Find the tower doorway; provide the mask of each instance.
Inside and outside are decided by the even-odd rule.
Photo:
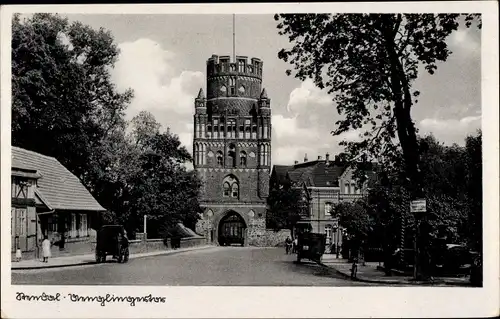
[[[243,246],[245,238],[246,224],[243,218],[237,213],[231,210],[226,216],[222,218],[219,224],[218,231],[218,241],[221,246],[228,246],[237,244]]]

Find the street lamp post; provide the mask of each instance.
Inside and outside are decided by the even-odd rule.
[[[318,221],[317,219],[318,225],[318,233],[321,233],[320,226],[320,214],[321,210],[320,199],[320,192],[321,191],[317,190],[318,200]]]

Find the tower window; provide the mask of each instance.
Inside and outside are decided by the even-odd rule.
[[[236,123],[234,119],[230,119],[232,120],[228,120],[227,125],[227,136],[230,138],[234,138],[236,133]]]
[[[223,155],[221,151],[218,151],[216,156],[217,158],[217,165],[222,166],[223,164]]]
[[[232,188],[231,194],[233,198],[238,198],[239,194],[239,187],[237,183],[233,183]]]
[[[254,124],[252,127],[252,137],[254,140],[257,136],[257,126]]]
[[[236,79],[234,77],[230,77],[229,81],[230,87],[230,93],[231,95],[235,95],[236,91],[235,87],[236,85]]]
[[[229,148],[228,155],[230,159],[230,164],[231,162],[232,167],[236,167],[236,152],[235,147],[232,143]]]
[[[241,151],[240,154],[240,166],[242,167],[246,167],[247,165],[247,155],[245,151]]]
[[[243,138],[244,131],[244,127],[245,126],[241,125],[239,127],[239,138]]]
[[[223,183],[223,196],[225,197],[229,197],[238,198],[239,196],[239,185],[238,181],[235,176],[231,175],[229,175],[224,178]]]
[[[238,63],[238,71],[241,72],[245,72],[245,64],[243,60],[239,60]]]
[[[207,126],[207,129],[206,136],[210,138],[212,137],[212,127],[209,123]]]
[[[231,193],[231,187],[229,183],[228,182],[224,182],[223,187],[223,196],[225,197],[229,197]]]

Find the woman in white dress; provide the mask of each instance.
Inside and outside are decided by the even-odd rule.
[[[47,236],[45,236],[43,242],[42,241],[43,257],[43,262],[48,262],[48,258],[51,257],[51,243]]]

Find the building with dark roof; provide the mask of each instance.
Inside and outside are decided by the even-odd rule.
[[[62,165],[57,159],[18,147],[12,147],[11,182],[11,199],[12,251],[19,249],[23,252],[36,252],[44,236],[48,236],[49,240],[58,245],[61,251],[71,252],[75,245],[83,242],[88,243],[92,234],[96,232],[91,227],[99,221],[100,215],[105,210],[88,191],[78,178]],[[86,245],[87,250],[90,252],[90,245]]]
[[[309,204],[309,216],[303,218],[299,223],[308,225],[312,232],[326,234],[328,243],[332,252],[340,246],[342,242],[342,230],[338,224],[338,220],[333,209],[334,205],[342,201],[353,201],[361,198],[365,194],[366,188],[360,189],[357,182],[353,176],[353,169],[349,167],[346,163],[341,162],[338,157],[332,160],[328,152],[324,160],[320,155],[317,160],[309,161],[306,154],[302,163],[296,161],[294,165],[274,165],[271,173],[270,184],[270,188],[289,187],[301,188],[305,194]]]

